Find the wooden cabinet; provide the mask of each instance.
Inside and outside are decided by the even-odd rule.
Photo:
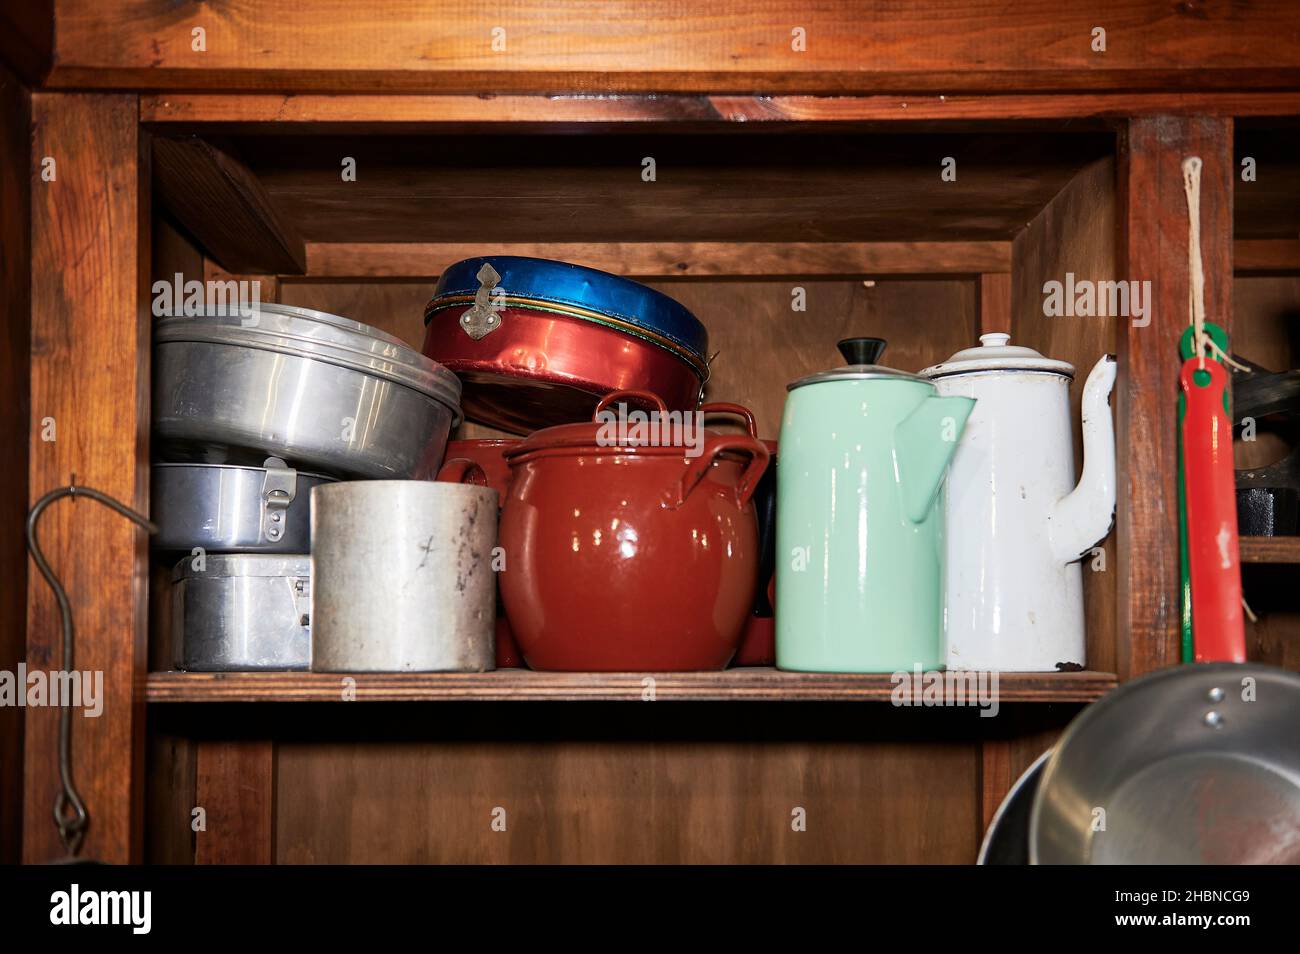
[[[5,353],[0,358],[0,424],[13,459],[0,477],[0,569],[0,664],[58,667],[59,622],[51,594],[16,542],[29,502],[72,479],[148,509],[150,285],[173,276],[261,280],[263,297],[345,314],[420,344],[422,308],[442,267],[480,251],[562,258],[639,278],[683,300],[708,326],[716,356],[709,395],[753,406],[763,437],[775,437],[787,381],[838,362],[834,342],[852,332],[890,339],[884,362],[916,371],[995,329],[1085,370],[1104,352],[1118,353],[1119,507],[1111,536],[1087,564],[1088,672],[1002,677],[1000,713],[892,707],[889,678],[742,671],[657,677],[656,702],[643,702],[643,675],[358,676],[354,702],[344,702],[334,675],[204,675],[168,673],[158,568],[138,530],[89,501],[59,503],[41,528],[47,554],[69,588],[78,629],[78,667],[105,671],[104,715],[74,720],[75,770],[93,818],[85,853],[110,861],[970,862],[1001,795],[1082,706],[1120,681],[1178,661],[1178,570],[1174,412],[1177,336],[1188,320],[1187,223],[1180,159],[1203,157],[1202,234],[1208,314],[1231,328],[1235,348],[1259,363],[1294,366],[1299,183],[1289,117],[1300,116],[1300,49],[1290,6],[1193,18],[1155,4],[1104,4],[1085,15],[1046,4],[1021,5],[1012,21],[981,4],[936,19],[926,2],[907,18],[859,7],[722,9],[703,21],[646,7],[600,14],[607,33],[553,4],[507,4],[481,21],[381,3],[333,20],[298,4],[262,4],[253,22],[141,0],[87,6],[50,0],[49,48],[0,49],[26,82],[2,73],[5,166],[27,171],[4,182]],[[48,809],[57,785],[55,711],[0,712],[0,759],[24,759],[21,794],[6,771],[0,816],[9,855],[28,862],[60,853]],[[1258,600],[1251,657],[1296,667],[1297,602],[1272,569],[1299,556],[1288,542],[1245,544],[1247,600]],[[1074,279],[1150,281],[1147,316],[1049,317],[1043,309],[1044,283]],[[1258,158],[1258,179],[1241,181],[1241,148]],[[1107,52],[1090,51],[1092,27],[1107,28]],[[793,29],[805,29],[807,51],[789,50]],[[504,27],[506,53],[491,50],[494,27]]]

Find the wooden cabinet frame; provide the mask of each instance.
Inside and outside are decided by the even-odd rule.
[[[29,387],[28,502],[73,477],[147,511],[148,491],[150,313],[147,302],[150,231],[149,136],[155,131],[285,124],[354,129],[418,129],[421,124],[462,121],[587,123],[791,122],[1076,119],[1107,124],[1120,132],[1119,191],[1124,275],[1152,281],[1157,297],[1150,325],[1122,328],[1115,410],[1119,441],[1117,650],[1121,680],[1176,661],[1178,579],[1172,413],[1177,361],[1170,343],[1187,321],[1186,215],[1179,163],[1189,153],[1203,158],[1202,230],[1208,313],[1227,325],[1231,317],[1233,116],[1300,114],[1300,93],[1253,93],[1034,95],[755,97],[731,95],[615,98],[366,94],[355,96],[146,92],[141,94],[41,91],[31,96],[30,364],[14,386]],[[114,863],[142,860],[145,761],[147,614],[145,536],[106,509],[86,501],[60,503],[41,528],[47,554],[69,589],[78,626],[78,667],[105,671],[106,699],[102,717],[75,721],[76,776],[94,815],[84,854]],[[198,861],[273,861],[273,743],[255,742],[200,742],[192,769],[212,811],[232,813],[241,836],[197,851]],[[49,817],[58,776],[54,752],[57,711],[32,709],[26,713],[22,856],[33,863],[62,853]],[[934,270],[979,273],[980,327],[1001,328],[1009,306],[1009,283],[997,249],[919,249],[934,258]],[[985,744],[979,794],[980,816],[985,820],[1045,738],[1028,732]],[[29,666],[58,666],[59,617],[44,581],[33,572],[28,581],[26,656]],[[307,245],[307,273],[339,274],[341,257]],[[1250,259],[1296,264],[1295,251],[1270,242],[1249,250]],[[882,268],[919,250],[818,250],[850,257],[873,253]],[[144,75],[127,63],[105,75],[134,82]],[[56,67],[55,79],[83,78],[74,60]],[[608,254],[651,258],[662,251],[623,248]],[[248,803],[232,804],[238,787],[258,793]],[[58,172],[51,182],[40,175],[51,156]],[[56,423],[57,440],[42,439],[50,418]],[[706,250],[724,261],[726,248]]]

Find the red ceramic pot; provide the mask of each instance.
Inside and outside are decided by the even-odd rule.
[[[513,476],[502,516],[500,538],[507,555],[500,588],[518,644],[533,669],[569,671],[670,671],[723,669],[734,654],[754,596],[758,558],[758,530],[751,497],[768,461],[768,450],[752,436],[730,436],[704,430],[701,452],[690,457],[681,446],[654,446],[645,440],[602,441],[599,423],[561,425],[536,432],[507,454]],[[663,413],[659,399],[634,392],[615,392],[597,406],[597,417],[613,400],[648,396]]]
[[[487,486],[497,491],[499,501],[504,502],[508,491],[510,470],[503,453],[521,443],[515,439],[468,439],[451,441],[447,445],[446,455],[449,462],[458,459],[471,461],[478,465],[484,473]],[[524,664],[508,619],[499,600],[496,624],[496,665],[498,669],[509,668],[522,668]]]

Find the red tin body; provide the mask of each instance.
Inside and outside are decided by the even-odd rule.
[[[458,321],[465,308],[447,308],[431,313],[422,352],[456,374],[462,383],[461,405],[466,418],[514,433],[527,433],[536,428],[588,419],[594,402],[615,390],[638,389],[657,393],[669,410],[694,410],[701,400],[705,370],[662,346],[592,321],[537,309],[513,306],[500,311],[500,328],[476,340],[464,332]]]

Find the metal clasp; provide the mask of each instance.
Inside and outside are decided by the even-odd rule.
[[[481,285],[475,294],[474,304],[463,313],[459,320],[461,326],[472,339],[479,340],[499,328],[502,323],[499,304],[492,300],[492,292],[502,278],[489,262],[484,264],[475,276]]]
[[[282,538],[287,530],[287,509],[295,500],[297,471],[287,466],[284,460],[272,457],[266,459],[263,465],[266,471],[262,490],[263,509],[262,526],[262,536],[272,542],[277,542]]]
[[[298,624],[305,629],[310,629],[310,612],[311,594],[309,577],[294,577],[292,583],[293,597]]]

